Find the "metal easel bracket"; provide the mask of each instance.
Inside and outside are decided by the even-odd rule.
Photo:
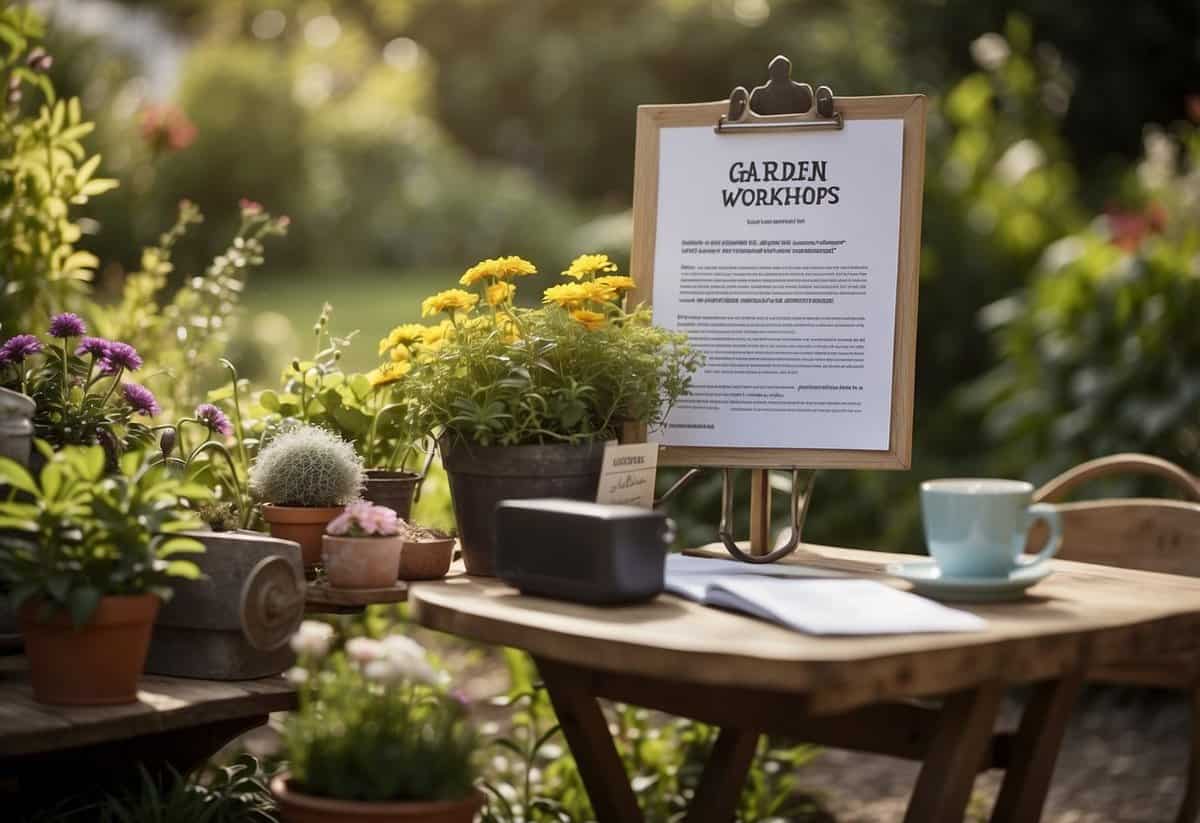
[[[802,530],[811,498],[811,494],[816,474],[815,470],[791,469],[790,532],[787,541],[763,554],[748,553],[738,546],[733,532],[734,506],[733,469],[724,468],[722,482],[722,512],[718,532],[720,540],[734,558],[747,563],[760,564],[772,563],[789,555],[800,546]],[[752,498],[751,518],[760,518],[764,531],[769,532],[770,510],[769,494],[760,494],[757,501]]]
[[[728,113],[721,116],[714,128],[717,133],[771,130],[841,130],[844,126],[842,114],[836,110],[834,94],[829,86],[821,85],[814,91],[810,84],[794,82],[791,78],[791,62],[780,54],[772,60],[768,68],[768,82],[749,91],[743,86],[735,87],[730,95]]]

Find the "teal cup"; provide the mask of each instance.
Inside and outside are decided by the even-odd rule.
[[[1016,570],[1041,563],[1056,554],[1062,540],[1062,524],[1057,508],[1050,504],[1032,504],[1033,485],[1022,481],[991,479],[939,479],[921,483],[921,501],[924,528],[928,551],[945,577],[1004,578]],[[1025,556],[1023,552],[1030,528],[1039,520],[1045,522],[1051,534],[1045,546],[1037,555]]]

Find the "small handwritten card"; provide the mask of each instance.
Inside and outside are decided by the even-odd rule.
[[[630,505],[648,508],[653,508],[656,471],[659,447],[657,443],[644,443],[620,445],[610,441],[605,448],[597,496],[597,503]]]

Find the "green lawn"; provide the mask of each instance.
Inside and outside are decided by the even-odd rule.
[[[452,272],[427,270],[347,270],[318,269],[298,272],[278,272],[250,277],[244,299],[247,322],[264,347],[272,370],[282,367],[292,356],[310,356],[313,348],[312,327],[326,301],[333,306],[332,328],[339,335],[359,330],[354,343],[344,354],[347,371],[365,371],[377,364],[377,342],[396,324],[420,319],[420,300],[432,293],[455,284]],[[289,336],[283,325],[284,318],[294,336]]]

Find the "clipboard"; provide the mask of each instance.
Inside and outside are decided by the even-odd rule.
[[[768,66],[769,82],[750,91],[739,85],[727,100],[707,103],[638,106],[630,272],[637,284],[630,300],[652,305],[658,220],[660,140],[664,130],[708,126],[725,140],[755,139],[744,134],[791,132],[799,145],[812,131],[840,131],[859,120],[898,120],[903,122],[895,306],[890,419],[888,449],[764,448],[662,445],[659,465],[724,468],[726,475],[721,537],[734,556],[758,562],[783,556],[797,545],[811,490],[812,472],[818,469],[908,469],[911,459],[918,291],[927,101],[923,94],[836,98],[829,86],[813,87],[791,80],[791,63],[779,55]],[[766,474],[771,468],[793,471],[792,539],[777,551],[767,551],[770,484]],[[745,557],[732,539],[732,498],[729,469],[752,468],[751,554]],[[801,472],[810,471],[806,483]]]

